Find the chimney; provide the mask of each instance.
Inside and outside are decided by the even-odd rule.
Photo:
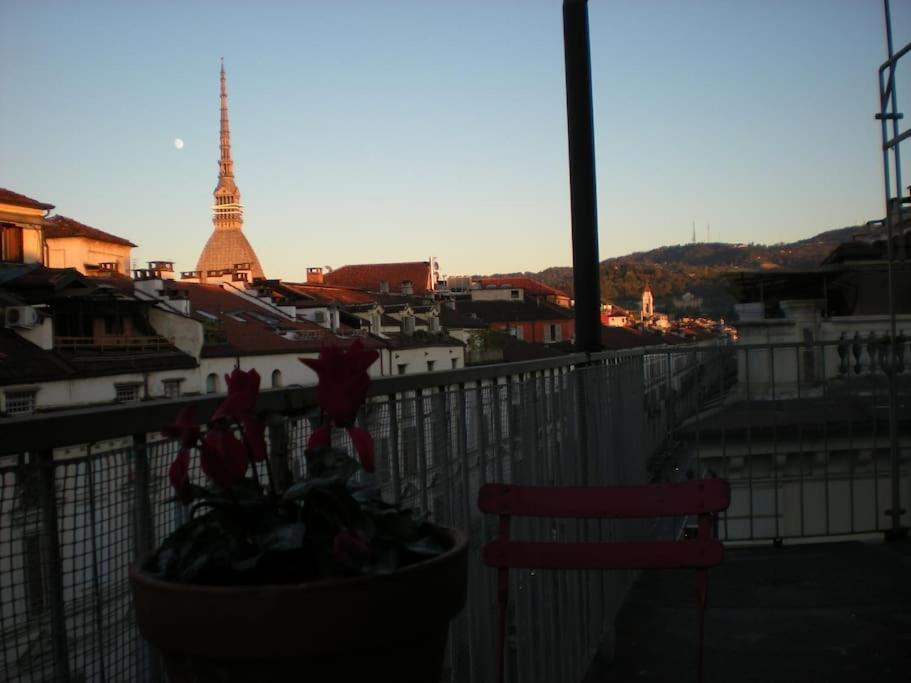
[[[307,284],[323,284],[324,280],[323,269],[320,267],[307,267]]]
[[[389,282],[384,280],[379,282],[379,293],[384,294],[388,294],[389,292]]]
[[[402,295],[410,296],[414,294],[413,283],[411,280],[404,280],[401,284],[401,291],[400,289]]]
[[[413,336],[415,331],[415,317],[410,307],[406,307],[405,311],[403,311],[401,319],[401,334],[404,336]]]
[[[431,312],[429,319],[429,332],[433,334],[440,334],[442,331],[440,322],[439,311],[436,307]]]
[[[382,332],[382,321],[383,309],[377,304],[370,312],[369,316],[370,320],[370,330],[373,335],[380,335]]]

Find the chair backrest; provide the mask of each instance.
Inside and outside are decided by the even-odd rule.
[[[487,484],[480,489],[479,507],[482,511],[500,515],[500,538],[484,546],[484,563],[497,568],[557,569],[630,569],[708,567],[720,564],[722,557],[722,544],[711,537],[711,514],[727,509],[730,501],[730,487],[726,480],[711,479],[641,486],[551,487]],[[509,539],[509,519],[514,516],[526,516],[560,518],[654,518],[699,515],[699,532],[696,538],[685,542],[671,540],[579,543],[513,541]]]
[[[697,594],[700,607],[698,680],[702,681],[703,617],[706,601],[706,568],[721,564],[723,552],[721,543],[712,537],[712,515],[726,509],[730,502],[730,485],[722,478],[637,486],[552,487],[487,484],[480,488],[478,504],[481,511],[499,515],[499,538],[483,546],[483,558],[486,564],[498,569],[499,628],[498,633],[498,681],[504,681],[509,569],[650,569],[697,568]],[[698,515],[698,533],[696,539],[619,542],[530,542],[510,540],[510,521],[513,516],[561,518],[652,518],[685,516]]]

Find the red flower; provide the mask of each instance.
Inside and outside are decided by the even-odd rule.
[[[196,419],[196,408],[195,404],[190,404],[177,413],[174,423],[167,425],[162,428],[162,435],[169,438],[179,440],[183,449],[195,447],[201,430]]]
[[[317,373],[319,380],[316,396],[322,409],[337,426],[346,427],[353,423],[359,409],[366,397],[370,379],[367,370],[379,356],[375,349],[365,349],[361,341],[357,340],[346,350],[339,346],[324,346],[318,359],[299,359]]]
[[[360,460],[364,470],[371,473],[375,471],[374,454],[374,442],[370,432],[365,429],[357,427],[348,427],[347,431]]]
[[[327,448],[331,446],[331,426],[328,424],[324,424],[317,427],[313,432],[308,440],[307,447],[309,449]]]
[[[247,468],[247,459],[245,445],[229,431],[221,428],[213,428],[206,433],[200,451],[200,464],[203,471],[210,479],[222,488],[230,488],[243,479]]]
[[[238,421],[253,414],[260,386],[260,376],[255,369],[244,371],[236,367],[231,373],[225,375],[228,391],[227,398],[219,407],[212,416],[212,420],[217,420],[223,418],[232,418]]]
[[[264,432],[265,428],[263,422],[252,416],[248,416],[242,420],[242,426],[244,434],[244,439],[250,451],[250,456],[254,462],[261,462],[265,460],[267,456],[267,451]]]
[[[168,472],[169,481],[174,489],[178,499],[185,503],[189,502],[192,498],[189,476],[190,452],[188,448],[181,448],[171,465]]]

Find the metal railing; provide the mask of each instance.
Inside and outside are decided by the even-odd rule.
[[[670,369],[647,388],[647,403],[665,402],[668,464],[691,476],[721,476],[732,485],[732,505],[720,519],[719,537],[728,541],[816,537],[893,532],[892,510],[904,510],[911,495],[911,351],[904,336],[897,338],[893,362],[884,351],[892,342],[883,335],[874,333],[824,342],[793,344],[740,344],[713,349],[666,350],[662,363]],[[892,447],[889,424],[890,380],[894,384],[898,418],[896,448]],[[707,364],[707,354],[718,354],[718,363]]]
[[[154,547],[187,513],[171,500],[166,473],[176,447],[156,434],[186,402],[195,402],[204,420],[221,400],[217,396],[156,401],[5,419],[0,431],[0,510],[0,680],[159,681],[155,658],[134,629],[126,576],[129,563]],[[642,353],[587,355],[375,380],[360,421],[373,432],[377,449],[377,480],[388,500],[398,500],[441,523],[467,530],[471,541],[468,604],[452,625],[446,664],[447,681],[494,680],[495,573],[480,564],[480,546],[493,536],[492,523],[476,510],[478,486],[489,481],[547,484],[640,483],[647,480],[647,463],[662,448],[667,431],[661,414],[646,414]],[[514,609],[510,643],[512,681],[579,680],[613,620],[633,576],[626,573],[514,572]],[[316,421],[312,386],[263,391],[257,408],[268,416],[271,457],[285,459],[293,472],[303,472],[305,443]],[[629,523],[526,520],[516,531],[527,539],[595,540],[658,533]]]
[[[54,337],[54,349],[62,351],[105,351],[132,352],[155,351],[173,348],[173,341],[160,336],[138,336],[103,335],[84,337],[60,336]]]
[[[577,354],[555,359],[377,379],[360,420],[375,436],[377,455],[376,479],[386,497],[417,509],[437,522],[467,530],[471,543],[467,608],[452,624],[445,681],[492,681],[496,594],[492,572],[480,564],[480,547],[494,535],[493,522],[476,511],[476,490],[489,481],[543,484],[633,483],[690,476],[723,476],[733,484],[732,506],[719,520],[719,535],[730,542],[886,531],[891,500],[886,373],[874,342],[845,360],[844,339],[826,343],[670,347],[629,353]],[[128,563],[153,548],[187,513],[171,500],[166,473],[176,447],[156,434],[186,402],[195,402],[204,421],[222,399],[208,396],[111,406],[2,420],[0,467],[0,680],[159,681],[157,662],[134,629],[126,579]],[[633,576],[627,572],[514,572],[509,668],[512,681],[578,680],[610,628]],[[316,419],[313,386],[263,391],[257,408],[268,417],[270,453],[299,474],[305,469],[303,451]],[[640,523],[527,520],[516,529],[518,538],[578,541],[675,534],[676,527],[658,529]],[[908,496],[911,412],[900,423],[900,505]],[[907,405],[911,366],[894,367],[900,399]]]

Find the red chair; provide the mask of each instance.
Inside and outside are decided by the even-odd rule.
[[[478,504],[481,511],[499,515],[499,538],[483,547],[483,559],[487,565],[498,569],[499,628],[498,635],[498,679],[504,683],[509,569],[665,569],[696,568],[699,626],[698,678],[702,681],[704,611],[707,597],[707,568],[721,564],[723,551],[722,544],[713,537],[713,515],[728,508],[730,501],[730,486],[721,478],[639,486],[552,487],[487,484],[480,489]],[[510,521],[513,516],[564,518],[650,518],[687,516],[698,515],[698,532],[696,538],[676,540],[572,543],[558,542],[527,542],[510,540]]]

